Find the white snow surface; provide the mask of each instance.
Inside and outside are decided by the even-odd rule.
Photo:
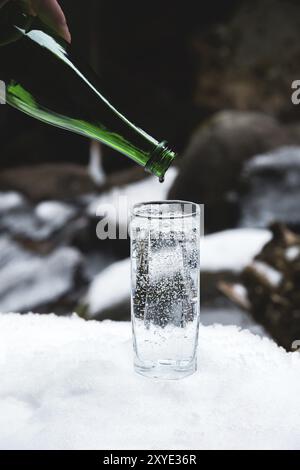
[[[271,238],[271,234],[269,230],[257,229],[232,229],[205,236],[201,243],[200,255],[201,261],[201,272],[208,271],[212,272],[221,271],[231,271],[238,272],[251,263],[253,258]],[[129,298],[130,294],[130,259],[128,258],[110,266],[95,277],[91,284],[87,295],[86,302],[89,307],[89,312],[91,316],[96,314]]]
[[[179,381],[161,381],[144,378],[135,374],[132,367],[131,327],[129,323],[84,321],[75,316],[65,317],[11,314],[0,316],[0,449],[7,449],[253,449],[300,449],[300,356],[298,352],[287,353],[270,340],[232,326],[220,326],[200,327],[198,373]]]

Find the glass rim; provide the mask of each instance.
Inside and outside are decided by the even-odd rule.
[[[140,202],[133,205],[131,209],[131,217],[137,217],[147,219],[179,219],[183,218],[194,217],[200,215],[200,205],[196,203],[191,201],[181,200],[152,200],[150,201]],[[168,215],[151,213],[152,212],[146,213],[142,213],[138,211],[143,207],[148,206],[154,206],[154,205],[158,206],[163,205],[168,206],[177,205],[189,205],[194,209],[189,213],[184,213]]]

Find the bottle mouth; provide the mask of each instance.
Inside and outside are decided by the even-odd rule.
[[[176,153],[167,147],[167,141],[163,141],[157,145],[157,146],[150,156],[146,165],[145,170],[159,177],[163,181],[164,176],[167,170],[173,161],[176,157]]]

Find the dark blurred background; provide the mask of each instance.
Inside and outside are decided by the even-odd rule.
[[[125,3],[119,2],[110,4],[99,0],[88,0],[83,3],[61,0],[61,4],[66,14],[72,32],[73,44],[77,51],[92,64],[101,77],[107,94],[135,122],[159,139],[165,139],[180,152],[184,150],[192,133],[198,125],[221,109],[258,110],[272,114],[285,122],[297,120],[299,108],[291,104],[291,81],[296,78],[299,65],[299,9],[297,1],[233,1],[219,2],[215,0],[196,2],[163,2],[153,1],[147,5],[134,1]],[[2,133],[1,168],[53,161],[86,164],[89,152],[88,142],[84,139],[41,124],[8,108],[1,109]],[[118,158],[105,158],[107,168],[114,170],[129,164],[127,160]],[[112,152],[105,148],[103,152],[108,155]]]
[[[159,140],[166,140],[180,155],[164,191],[128,160],[107,147],[94,145],[85,138],[42,124],[7,106],[0,106],[1,151],[0,168],[0,243],[3,247],[0,251],[0,311],[34,311],[66,314],[74,310],[89,318],[88,292],[97,275],[107,267],[129,256],[129,245],[127,240],[98,241],[94,230],[97,222],[94,209],[97,201],[109,200],[114,189],[129,194],[133,200],[161,197],[188,199],[205,204],[206,233],[212,233],[228,229],[249,228],[266,228],[275,220],[297,233],[300,227],[300,107],[291,102],[292,82],[300,78],[300,6],[298,0],[210,1],[176,2],[105,2],[101,0],[70,1],[60,0],[68,21],[74,46],[92,65],[102,78],[104,92],[127,117]],[[120,306],[93,314],[97,318],[129,318],[128,298]],[[219,302],[228,304],[215,285],[214,294],[206,297],[205,282],[201,290],[210,308]],[[254,315],[280,343],[286,345],[288,340],[279,339],[264,319],[266,306],[260,304],[261,318]],[[270,156],[268,163],[256,159],[261,153]],[[293,301],[293,311],[300,312],[300,299]],[[293,267],[289,267],[293,285],[297,285]],[[252,316],[256,306],[249,309]]]

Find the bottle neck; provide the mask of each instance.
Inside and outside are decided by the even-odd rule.
[[[15,42],[7,48],[12,48],[12,52],[8,51],[7,67],[4,67],[6,75],[4,78],[7,83],[7,103],[35,118],[39,119],[49,124],[96,139],[129,157],[148,171],[163,180],[166,171],[175,157],[175,153],[168,148],[165,141],[160,143],[127,119],[124,114],[118,111],[102,93],[102,85],[97,77],[70,46],[45,25],[17,6],[22,2],[16,0],[8,3],[4,9],[0,9],[0,22],[9,26],[15,35],[14,39],[6,42]],[[58,78],[55,85],[55,93],[53,93],[53,80],[51,70]],[[10,56],[16,55],[15,60],[11,60]],[[0,29],[0,46],[1,44],[1,27]]]
[[[162,180],[163,182],[165,173],[171,164],[174,159],[176,158],[176,154],[171,150],[167,146],[167,141],[163,141],[157,145],[157,146],[150,156],[145,167],[145,170],[159,177],[161,182]]]

